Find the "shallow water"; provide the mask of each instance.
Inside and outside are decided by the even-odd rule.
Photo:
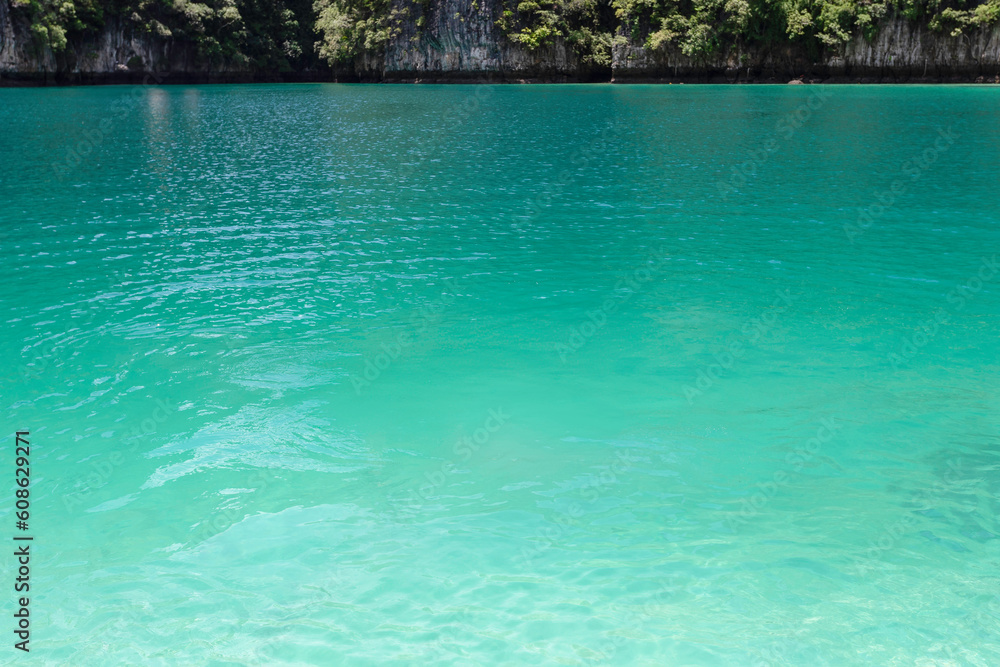
[[[1000,96],[987,87],[417,86],[284,85],[0,89],[0,241],[5,261],[0,350],[7,381],[0,386],[4,432],[30,428],[32,448],[32,658],[42,664],[253,664],[992,665],[1000,663],[1000,446],[998,385]],[[5,534],[13,534],[13,494],[3,501]]]

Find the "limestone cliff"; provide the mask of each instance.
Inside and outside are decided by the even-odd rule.
[[[412,22],[380,52],[365,55],[354,63],[354,69],[363,79],[380,81],[515,80],[584,81],[604,78],[619,81],[672,81],[705,82],[768,81],[786,82],[795,78],[819,81],[994,81],[1000,74],[1000,26],[954,37],[940,33],[896,15],[885,18],[872,41],[858,34],[840,50],[831,50],[815,61],[789,47],[779,51],[733,50],[711,61],[695,61],[675,49],[652,52],[621,34],[612,51],[612,66],[606,70],[583,65],[563,42],[532,53],[504,38],[496,24],[501,6],[497,2],[486,2],[484,10],[476,0],[436,0],[431,20],[419,34]]]
[[[131,22],[112,18],[100,32],[70,43],[68,48],[57,56],[49,48],[39,49],[32,39],[27,22],[13,11],[9,0],[0,0],[0,84],[35,83],[102,83],[246,81],[269,80],[267,73],[256,72],[245,64],[234,63],[208,64],[197,56],[195,45],[185,41],[159,37],[139,30]],[[286,78],[296,80],[329,78],[320,72],[292,72]]]
[[[922,82],[997,81],[1000,74],[1000,26],[957,36],[932,32],[928,28],[894,14],[882,21],[873,40],[857,35],[839,50],[830,50],[817,60],[811,60],[790,48],[768,51],[734,50],[712,62],[695,62],[675,50],[650,53],[639,44],[626,42],[615,47],[613,55],[613,71],[615,80],[787,81],[798,77],[811,81],[851,82]]]
[[[147,68],[162,71],[182,68],[183,64],[169,58],[170,43],[150,37],[134,35],[118,22],[111,22],[104,31],[92,38],[75,45],[57,58],[49,48],[39,49],[32,41],[27,23],[15,16],[8,0],[0,0],[0,76],[7,79],[22,80],[45,80],[76,73],[89,73],[126,78],[130,71],[140,71]]]
[[[382,51],[366,54],[355,61],[354,70],[364,80],[440,81],[455,80],[578,80],[587,78],[589,71],[578,62],[571,49],[559,39],[550,47],[530,51],[506,39],[497,24],[503,6],[497,0],[436,0],[433,9],[427,16],[428,23],[419,31],[414,21],[404,23],[401,33],[389,42]]]
[[[1000,25],[955,36],[931,30],[894,14],[884,18],[872,39],[858,35],[838,49],[832,49],[812,59],[790,47],[765,51],[733,47],[711,60],[694,60],[673,49],[650,51],[637,39],[620,34],[613,45],[610,67],[582,63],[572,48],[557,38],[551,46],[531,50],[506,38],[497,24],[503,8],[500,0],[432,0],[419,29],[414,15],[403,21],[397,34],[382,47],[335,68],[277,74],[257,71],[246,65],[208,65],[198,60],[190,43],[138,32],[124,21],[109,21],[100,33],[74,42],[57,58],[48,48],[40,52],[32,46],[28,27],[11,9],[10,0],[0,0],[0,83],[32,81],[86,82],[139,81],[151,71],[165,81],[317,80],[408,81],[685,81],[689,82],[786,81],[797,78],[813,81],[1000,81]]]

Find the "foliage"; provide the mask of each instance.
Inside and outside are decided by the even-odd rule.
[[[617,23],[609,0],[524,0],[514,5],[504,4],[504,10],[498,24],[508,39],[533,51],[552,46],[557,39],[562,39],[574,49],[582,62],[592,65],[607,67],[611,64],[611,48]]]
[[[675,48],[695,59],[719,53],[724,46],[797,44],[814,53],[827,49],[840,50],[856,33],[870,39],[875,36],[880,20],[894,10],[910,19],[923,22],[933,29],[952,28],[955,35],[968,26],[980,27],[995,24],[1000,18],[1000,0],[989,0],[969,10],[961,10],[947,6],[952,2],[962,3],[966,0],[613,0],[623,24],[636,38],[641,25],[651,26],[646,35],[646,47],[653,49]]]
[[[499,24],[509,39],[532,50],[549,46],[560,38],[575,47],[586,63],[606,64],[616,35],[623,34],[644,42],[646,48],[654,50],[674,49],[694,60],[705,60],[733,47],[738,51],[747,46],[776,46],[796,43],[810,53],[840,49],[855,35],[860,34],[869,39],[875,36],[881,18],[894,11],[937,30],[948,30],[956,36],[966,29],[993,25],[1000,21],[1000,0],[986,0],[977,5],[963,8],[964,3],[977,0],[523,0],[515,6],[507,5]]]
[[[947,31],[953,36],[959,36],[967,29],[995,24],[1000,18],[1000,0],[990,0],[971,9],[961,9],[953,7],[947,7],[942,10],[930,20],[929,26],[936,31]]]
[[[726,51],[742,52],[746,47],[797,45],[812,53],[841,49],[854,34],[873,38],[881,19],[893,11],[940,32],[955,36],[1000,22],[1000,0],[497,0],[501,9],[497,26],[510,41],[536,52],[562,42],[571,47],[583,63],[598,67],[610,66],[612,45],[627,38],[643,41],[648,49],[677,51],[693,59],[707,59]],[[411,21],[417,35],[438,44],[426,26],[438,3],[429,0],[2,0],[10,2],[14,12],[27,22],[35,49],[60,54],[71,44],[98,32],[112,19],[149,35],[194,45],[199,56],[210,65],[239,64],[258,70],[290,70],[314,66],[318,60],[333,62],[350,60],[366,52],[378,52]],[[488,12],[486,0],[478,0],[471,11]],[[128,66],[139,67],[139,61],[131,60]]]
[[[285,70],[304,67],[314,61],[315,21],[310,0],[207,0],[203,3],[196,0],[10,0],[14,10],[27,19],[36,49],[41,52],[47,49],[56,54],[63,52],[71,40],[95,34],[110,20],[117,20],[139,32],[193,44],[201,57],[210,64],[232,63],[249,65],[255,68]]]
[[[402,20],[409,16],[409,8],[394,7],[391,0],[316,0],[314,7],[317,31],[322,38],[315,45],[321,58],[333,62],[347,60],[365,52],[377,51],[400,32]]]

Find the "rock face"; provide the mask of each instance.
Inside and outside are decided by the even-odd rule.
[[[11,10],[9,0],[0,0],[0,78],[19,80],[55,80],[58,74],[62,79],[75,73],[91,73],[114,77],[127,77],[130,72],[129,62],[134,70],[143,70],[147,64],[164,71],[174,64],[167,55],[169,45],[146,36],[140,39],[115,21],[110,23],[102,33],[68,50],[58,58],[48,48],[39,52],[34,46],[26,23],[17,19]]]
[[[419,31],[414,21],[405,22],[401,33],[380,52],[367,54],[354,62],[354,70],[362,80],[414,81],[481,80],[587,80],[593,73],[581,65],[572,50],[560,41],[553,46],[532,52],[506,39],[497,24],[503,9],[499,0],[435,0],[433,10],[427,17],[427,25]],[[603,79],[611,78],[609,69]]]
[[[331,70],[274,74],[253,71],[244,66],[207,66],[197,60],[191,44],[138,33],[122,22],[110,22],[100,34],[75,44],[57,57],[49,50],[38,54],[32,47],[27,25],[11,12],[10,0],[0,0],[0,83],[141,81],[154,71],[158,80],[174,82],[274,80],[450,81],[569,81],[786,82],[790,80],[855,82],[932,81],[1000,81],[1000,25],[956,37],[932,31],[895,14],[885,18],[872,41],[858,35],[837,52],[832,51],[815,61],[789,47],[767,51],[735,48],[709,61],[695,61],[676,50],[651,51],[622,34],[615,42],[611,67],[601,68],[582,64],[570,47],[558,40],[552,47],[531,51],[505,38],[497,23],[503,9],[501,0],[432,0],[423,28],[418,28],[415,13],[404,22],[400,33],[379,51],[366,53],[348,65]],[[400,9],[415,6],[405,0],[397,0]]]
[[[990,30],[980,30],[965,36],[952,37],[946,34],[931,33],[927,28],[897,17],[880,26],[880,31],[870,43],[858,35],[849,43],[843,58],[831,58],[829,64],[832,72],[858,70],[887,79],[975,80],[979,77],[994,78],[1000,73],[1000,26],[995,26]]]
[[[0,84],[37,83],[125,83],[154,82],[249,81],[263,78],[245,67],[226,66],[210,68],[197,60],[193,45],[138,32],[124,21],[110,20],[102,32],[78,43],[71,43],[70,48],[56,57],[49,48],[39,52],[32,42],[27,23],[20,19],[11,11],[10,0],[0,0]]]
[[[637,43],[625,43],[615,47],[613,54],[614,80],[664,80],[728,82],[750,81],[781,82],[804,77],[806,81],[847,82],[904,82],[995,81],[1000,74],[1000,26],[957,37],[931,32],[925,27],[897,15],[886,17],[871,42],[858,34],[838,52],[829,53],[816,63],[789,48],[778,51],[733,51],[713,62],[695,62],[678,51],[650,52]]]

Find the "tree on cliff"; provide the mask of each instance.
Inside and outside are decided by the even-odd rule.
[[[480,0],[474,11],[491,11],[504,38],[531,51],[543,50],[560,41],[572,48],[582,63],[604,68],[610,65],[612,48],[617,41],[639,42],[652,51],[674,50],[694,60],[711,58],[722,53],[740,53],[744,47],[779,47],[792,44],[816,55],[825,50],[842,48],[854,35],[874,36],[881,19],[894,11],[936,32],[954,35],[1000,22],[1000,0]],[[0,0],[11,4],[14,17],[26,26],[36,52],[58,54],[103,30],[110,21],[162,40],[191,45],[206,68],[231,66],[258,71],[302,70],[321,62],[348,62],[365,53],[377,53],[411,21],[420,36],[439,5],[432,0],[133,0]]]

